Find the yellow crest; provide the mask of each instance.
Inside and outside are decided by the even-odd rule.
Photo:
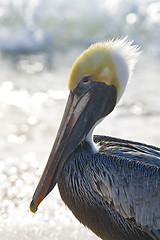
[[[107,84],[115,84],[118,90],[119,86],[118,80],[117,78],[114,64],[111,59],[110,57],[110,53],[112,49],[112,48],[111,44],[106,45],[108,44],[105,42],[103,43],[97,43],[93,45],[92,45],[85,51],[82,54],[73,64],[69,80],[69,90],[73,91],[80,81],[84,76],[91,76],[93,81],[98,81],[103,82]]]
[[[131,46],[132,42],[128,42],[125,38],[119,40],[97,43],[92,45],[80,55],[74,63],[72,67],[69,79],[69,90],[73,91],[79,83],[84,76],[91,76],[93,81],[98,81],[103,82],[109,85],[113,85],[116,87],[118,95],[118,101],[123,93],[131,72],[136,62],[136,58],[138,50],[137,46]]]

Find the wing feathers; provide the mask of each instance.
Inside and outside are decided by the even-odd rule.
[[[99,193],[100,196],[111,205],[113,209],[126,219],[133,222],[138,226],[139,226],[148,232],[152,232],[156,235],[155,239],[160,239],[160,197],[160,171],[158,167],[149,163],[149,157],[152,158],[151,153],[152,148],[149,151],[147,146],[147,160],[143,161],[142,157],[140,161],[134,158],[134,154],[130,148],[130,153],[128,156],[128,151],[126,147],[125,151],[126,155],[122,152],[119,156],[115,154],[116,150],[114,148],[114,155],[110,150],[109,154],[106,150],[98,154],[94,155],[93,159],[88,163],[88,176],[94,190]],[[143,152],[143,157],[145,157],[145,152]],[[158,162],[158,157],[154,162]],[[154,158],[155,156],[155,150],[154,148]],[[119,148],[117,152],[119,153]],[[141,148],[143,147],[137,146]],[[150,157],[149,154],[150,151]]]

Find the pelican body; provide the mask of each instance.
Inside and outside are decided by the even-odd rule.
[[[106,116],[111,113],[124,92],[127,83],[134,65],[138,49],[125,39],[94,44],[78,58],[73,65],[69,81],[69,87],[70,93],[62,121],[50,155],[48,161],[33,197],[30,207],[32,212],[36,212],[39,204],[52,190],[57,182],[60,193],[62,199],[78,220],[93,231],[99,237],[104,240],[156,240],[160,239],[160,148],[159,148],[136,142],[109,137],[92,135],[93,130],[98,123]]]

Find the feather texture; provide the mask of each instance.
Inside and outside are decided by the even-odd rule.
[[[61,176],[58,183],[61,196],[63,200],[80,222],[87,226],[99,236],[103,239],[112,240],[147,240],[152,239],[156,240],[160,239],[160,153],[160,149],[158,148],[143,144],[109,137],[99,136],[94,136],[94,141],[99,144],[99,152],[94,154],[89,143],[85,141],[78,147],[65,163]]]

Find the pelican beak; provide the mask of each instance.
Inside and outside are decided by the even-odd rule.
[[[64,164],[67,159],[76,148],[85,138],[91,129],[95,124],[98,120],[109,114],[114,108],[116,103],[117,96],[117,92],[115,86],[111,85],[107,85],[102,82],[93,82],[90,76],[87,81],[82,80],[74,90],[70,92],[69,96],[62,121],[59,129],[51,152],[46,166],[34,194],[30,207],[31,211],[35,213],[37,210],[38,206],[41,202],[51,191],[54,187],[57,182],[62,170]]]

